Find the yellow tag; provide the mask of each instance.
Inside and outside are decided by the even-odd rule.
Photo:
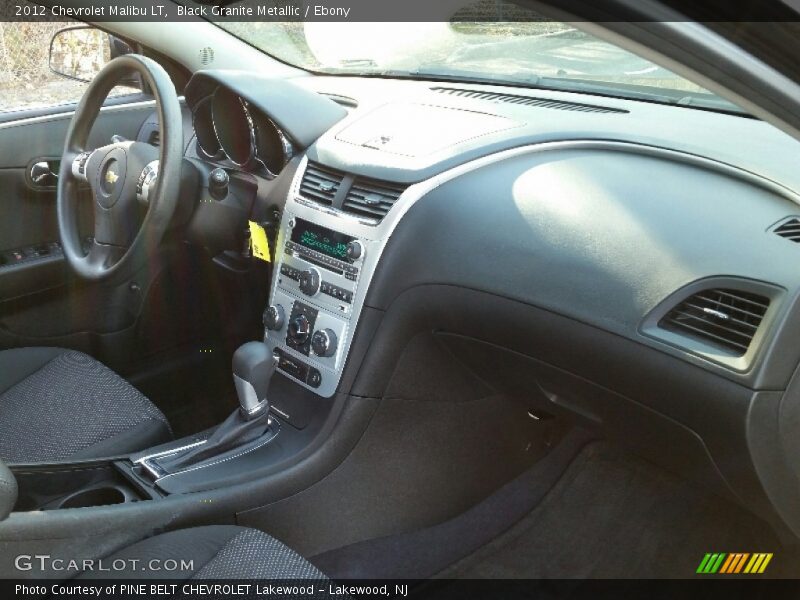
[[[252,253],[254,257],[263,260],[267,262],[271,262],[271,258],[266,230],[256,222],[249,221],[250,236]]]

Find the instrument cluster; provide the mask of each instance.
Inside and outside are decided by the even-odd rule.
[[[224,87],[220,86],[211,94],[201,99],[193,108],[193,125],[196,136],[197,153],[201,157],[214,162],[228,161],[238,168],[255,172],[262,172],[271,178],[277,175],[293,155],[292,144],[271,118],[257,107]]]

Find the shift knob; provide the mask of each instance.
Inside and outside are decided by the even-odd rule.
[[[251,419],[269,410],[269,403],[267,397],[267,393],[270,381],[278,363],[278,358],[272,353],[267,345],[261,342],[254,341],[243,344],[234,353],[232,363],[233,376],[242,415],[247,419]]]

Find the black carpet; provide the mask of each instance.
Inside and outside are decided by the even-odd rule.
[[[452,563],[485,545],[521,519],[545,496],[590,438],[584,431],[573,430],[548,454],[523,474],[483,501],[456,517],[438,525],[403,534],[368,540],[324,553],[311,558],[311,562],[334,579],[423,579],[431,577]]]
[[[766,573],[773,576],[800,576],[800,565],[794,552],[783,548],[767,524],[735,505],[605,443],[593,443],[582,451],[555,487],[532,512],[507,532],[473,554],[439,575],[445,578],[551,578],[692,578],[706,552],[774,552],[775,556]]]
[[[434,576],[451,579],[696,578],[696,569],[706,552],[774,552],[774,557],[765,575],[775,577],[800,576],[798,554],[782,546],[767,524],[739,507],[604,442],[589,441],[588,436],[573,431],[556,449],[525,473],[476,506],[441,525],[403,534],[365,541],[315,556],[311,561],[334,578],[401,578],[420,579]]]

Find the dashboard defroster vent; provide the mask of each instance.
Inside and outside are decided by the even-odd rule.
[[[800,243],[800,218],[792,217],[784,221],[775,227],[771,230],[776,234],[795,243]]]
[[[302,179],[299,192],[302,197],[327,206],[332,205],[340,186],[344,178],[344,173],[317,163],[309,162]]]
[[[696,293],[684,300],[666,314],[659,323],[659,327],[678,332],[725,349],[737,356],[743,356],[747,351],[765,315],[770,303],[769,299],[760,295],[733,289],[711,289]]]
[[[406,189],[405,185],[367,178],[357,177],[345,198],[342,209],[345,212],[368,218],[379,220],[383,218]]]
[[[478,100],[504,103],[572,111],[595,113],[627,114],[629,111],[623,109],[573,102],[501,93],[466,89],[443,87],[434,87],[430,89],[437,93]]]

